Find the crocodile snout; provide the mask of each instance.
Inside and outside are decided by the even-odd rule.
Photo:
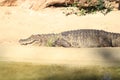
[[[21,45],[26,45],[28,44],[24,41],[26,40],[20,39],[19,42]]]
[[[25,45],[33,43],[35,40],[30,40],[24,39],[20,39],[19,42],[21,45]]]

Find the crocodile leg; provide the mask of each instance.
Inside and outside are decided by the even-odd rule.
[[[53,46],[57,47],[55,46],[62,47],[71,47],[71,44],[70,43],[63,39],[57,39],[53,44]]]

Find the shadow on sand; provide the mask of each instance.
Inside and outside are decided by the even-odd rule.
[[[120,66],[120,52],[119,48],[113,48],[115,49],[110,48],[112,49],[99,49],[98,48],[97,53],[102,59],[106,64],[110,64],[112,66],[116,66],[114,65]]]

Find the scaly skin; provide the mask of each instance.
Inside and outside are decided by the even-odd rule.
[[[77,30],[67,31],[56,34],[43,34],[33,35],[26,39],[20,39],[19,42],[21,45],[27,45],[29,44],[42,46],[46,46],[61,47],[73,47],[78,48],[85,47],[89,48],[94,47],[120,47],[120,35],[119,33],[115,33],[107,32],[102,30],[86,29],[80,29],[82,30]]]

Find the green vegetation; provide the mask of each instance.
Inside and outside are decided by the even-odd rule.
[[[46,46],[51,47],[52,47],[53,43],[53,39],[49,39],[47,42]]]
[[[99,66],[95,67],[80,67],[74,68],[76,67],[71,67],[63,65],[40,65],[29,63],[7,62],[0,62],[0,80],[120,80],[120,67],[97,67]],[[104,78],[108,78],[109,79],[104,79]]]
[[[58,38],[56,37],[54,38],[49,38],[46,44],[47,47],[52,47],[54,43],[54,41]]]
[[[89,14],[93,14],[97,12],[100,12],[104,14],[105,15],[111,11],[112,11],[113,8],[108,0],[108,3],[106,0],[106,2],[103,0],[98,0],[97,2],[93,3],[92,0],[87,0],[86,4],[87,2],[87,6],[86,7],[84,2],[84,4],[78,3],[80,2],[75,2],[71,5],[67,5],[70,7],[67,7],[63,13],[67,16],[73,14],[80,16],[83,15]]]

